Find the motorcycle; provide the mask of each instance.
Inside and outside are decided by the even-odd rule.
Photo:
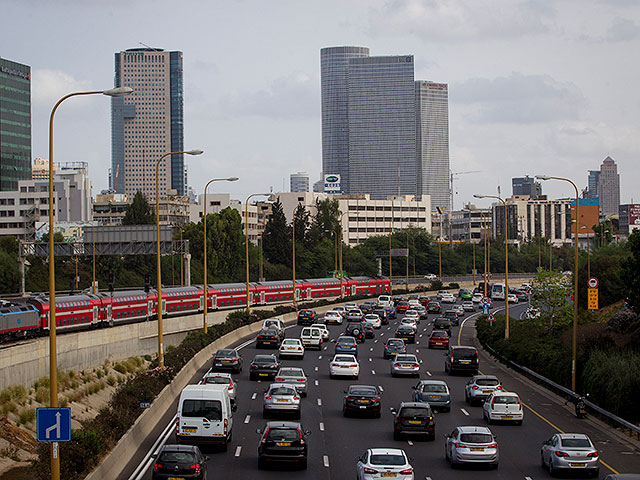
[[[575,405],[575,413],[577,418],[582,419],[586,417],[586,406],[585,397],[582,396],[581,395]],[[588,397],[588,394],[585,396]]]

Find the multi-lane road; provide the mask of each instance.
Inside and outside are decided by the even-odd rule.
[[[429,320],[419,322],[417,342],[408,349],[410,353],[416,353],[421,362],[421,378],[441,379],[448,382],[453,397],[452,410],[446,413],[436,413],[436,441],[410,440],[394,441],[392,407],[397,407],[401,401],[410,401],[415,378],[391,378],[390,361],[383,359],[383,344],[393,333],[400,318],[376,331],[375,339],[369,339],[359,347],[360,377],[358,381],[329,379],[329,362],[333,355],[335,338],[343,332],[345,326],[329,326],[332,340],[322,351],[307,350],[303,360],[285,360],[283,364],[303,367],[308,377],[308,395],[303,401],[301,424],[310,431],[308,469],[286,471],[287,478],[318,480],[355,478],[356,458],[368,448],[377,447],[403,448],[412,461],[416,479],[473,479],[479,476],[489,479],[535,479],[550,478],[549,473],[540,467],[540,444],[556,432],[587,433],[601,451],[600,479],[610,472],[640,472],[640,453],[631,442],[593,419],[580,420],[574,417],[572,408],[540,387],[514,373],[481,353],[480,366],[481,373],[497,375],[506,389],[518,393],[525,407],[524,425],[501,424],[489,426],[499,442],[500,464],[498,470],[478,469],[451,469],[444,457],[444,435],[459,425],[485,425],[480,406],[468,406],[464,400],[464,385],[469,378],[464,376],[450,376],[444,373],[444,354],[442,350],[430,350],[426,346],[433,316]],[[263,427],[262,408],[263,394],[268,382],[250,381],[246,369],[238,377],[238,409],[234,417],[233,440],[227,452],[208,451],[208,478],[267,479],[281,479],[282,471],[265,471],[257,469],[257,446],[259,438],[256,429]],[[344,418],[342,413],[343,391],[352,383],[376,385],[382,388],[383,414],[381,418]],[[162,443],[175,443],[173,429],[175,410],[159,419],[154,437],[143,443],[122,478],[150,480],[152,467],[151,453]],[[454,327],[451,338],[452,344],[475,345],[474,324],[479,314],[467,314],[460,327]],[[251,338],[238,345],[247,366],[255,354],[268,352],[263,349],[257,350]],[[517,322],[527,305],[521,304],[510,309],[511,315]],[[288,327],[287,337],[299,338],[300,327]],[[499,310],[503,304],[493,303]]]

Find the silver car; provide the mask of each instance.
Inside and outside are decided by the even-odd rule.
[[[264,395],[263,412],[263,418],[267,418],[272,412],[287,413],[293,413],[295,419],[299,419],[301,412],[301,398],[295,385],[286,383],[272,383]]]
[[[231,374],[227,373],[213,372],[210,369],[203,377],[200,383],[203,384],[224,384],[228,385],[228,392],[231,403],[235,405],[237,394],[237,382],[234,382]]]
[[[397,354],[394,358],[391,363],[391,376],[393,377],[399,375],[411,375],[419,377],[420,375],[420,365],[416,355],[412,354]]]
[[[416,385],[412,387],[413,391],[413,401],[428,403],[432,408],[448,412],[451,408],[451,395],[447,383],[441,380],[422,380]]]
[[[475,403],[482,403],[492,394],[497,391],[502,391],[502,387],[501,383],[497,377],[492,375],[475,375],[465,384],[465,400],[469,405],[473,405]]]
[[[458,426],[449,434],[445,436],[445,457],[452,467],[462,464],[488,464],[493,468],[497,468],[499,463],[499,456],[498,445],[494,436],[488,427],[481,426]]]
[[[542,466],[548,469],[552,476],[560,472],[575,471],[587,471],[595,477],[599,476],[599,453],[587,435],[583,434],[572,434],[564,433],[562,434],[556,434],[542,444],[541,451],[541,462]]]
[[[298,367],[281,367],[278,372],[275,378],[275,383],[282,383],[293,384],[303,397],[307,397],[307,377],[303,369]]]

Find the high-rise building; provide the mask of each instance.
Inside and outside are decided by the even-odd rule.
[[[290,175],[290,192],[310,192],[310,178],[308,173],[303,172],[299,172]]]
[[[148,48],[134,48],[115,54],[115,87],[129,86],[135,91],[129,96],[112,98],[112,163],[113,191],[133,196],[137,191],[141,191],[150,199],[155,200],[155,166],[158,159],[167,152],[183,151],[183,52]],[[159,166],[159,192],[161,197],[165,196],[168,190],[173,189],[180,195],[184,195],[186,186],[183,155],[177,154],[163,159]]]
[[[512,178],[512,195],[517,196],[521,196],[528,195],[532,200],[536,200],[542,194],[542,190],[540,182],[536,182],[533,177],[526,176],[524,177]]]
[[[584,193],[584,198],[598,198],[599,194],[598,190],[598,186],[600,174],[600,170],[588,170],[588,185],[586,190]]]
[[[617,167],[613,159],[608,156],[603,161],[600,168],[600,172],[598,184],[598,192],[600,200],[600,213],[602,216],[611,215],[618,215],[620,203],[620,180],[617,171]]]
[[[31,114],[30,67],[16,62],[0,58],[0,121],[0,191],[15,191],[18,187],[18,181],[31,179]]]
[[[372,199],[385,199],[391,195],[415,195],[417,191],[416,144],[415,124],[416,120],[414,74],[414,59],[412,55],[353,58],[349,60],[348,79],[349,172],[347,182],[349,194],[369,193]]]
[[[449,174],[450,170],[449,155],[448,100],[448,88],[447,84],[424,81],[415,81],[416,107],[416,150],[417,172],[417,194],[422,195],[430,195],[432,207],[440,206],[450,210]]]
[[[369,47],[341,46],[339,47],[329,47],[321,49],[321,101],[322,123],[322,170],[324,174],[335,175],[340,175],[344,186],[348,186],[349,142],[349,129],[347,107],[348,94],[347,89],[349,59],[369,56]]]

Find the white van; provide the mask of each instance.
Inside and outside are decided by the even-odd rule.
[[[387,295],[380,295],[377,300],[378,305],[384,307],[388,307],[393,306],[393,302],[391,297]]]
[[[319,351],[322,347],[322,329],[315,327],[304,327],[301,332],[300,339],[303,344],[305,348],[317,348]]]
[[[219,444],[225,452],[232,437],[233,414],[227,385],[215,384],[199,384],[197,385],[188,385],[182,390],[178,404],[176,423],[176,433],[177,443],[192,444]]]
[[[285,328],[284,321],[280,318],[270,318],[263,320],[262,329],[269,328],[274,328],[276,329],[280,332],[284,332]]]

